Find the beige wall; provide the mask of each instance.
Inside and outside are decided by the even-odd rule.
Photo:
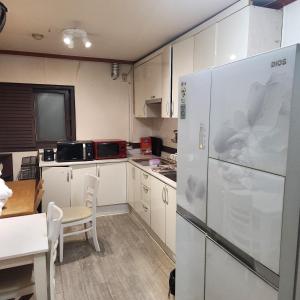
[[[176,119],[153,119],[152,128],[152,135],[155,136],[159,137],[163,139],[163,144],[168,147],[177,148],[177,144],[171,141],[174,137],[174,133],[173,131],[177,129],[178,120]]]

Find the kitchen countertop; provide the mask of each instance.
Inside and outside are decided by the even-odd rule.
[[[135,155],[131,155],[127,158],[121,159],[110,159],[98,160],[86,161],[68,162],[46,161],[40,160],[39,163],[39,167],[53,167],[79,165],[97,164],[114,163],[125,162],[129,162],[143,171],[148,173],[158,179],[170,186],[176,189],[176,182],[157,172],[153,171],[151,166],[144,166],[133,160],[136,159],[142,159],[161,158],[156,156],[151,155],[133,154]]]

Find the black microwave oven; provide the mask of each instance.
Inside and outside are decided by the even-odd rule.
[[[56,160],[59,162],[83,161],[94,160],[93,144],[91,141],[66,141],[62,142],[58,142],[57,145]]]

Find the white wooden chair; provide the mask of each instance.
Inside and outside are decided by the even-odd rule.
[[[0,300],[5,300],[14,298],[18,298],[22,296],[27,295],[34,293],[33,265],[32,264],[1,270],[0,271]],[[61,223],[63,216],[62,210],[58,207],[52,202],[48,203],[47,216],[47,220],[49,247],[49,251],[47,259],[48,266],[48,294],[51,300],[55,300],[55,267],[54,263],[56,256],[56,252],[60,230]]]
[[[84,233],[85,233],[87,239],[88,237],[87,232],[92,231],[93,242],[95,247],[96,251],[100,252],[100,249],[97,237],[96,224],[96,216],[97,194],[99,186],[99,178],[95,176],[90,175],[86,174],[85,177],[83,199],[85,206],[78,207],[74,207],[62,208],[64,216],[63,218],[60,235],[60,240],[59,244],[60,248],[60,262],[63,262],[63,257],[64,237]],[[66,233],[64,232],[64,228],[76,226],[78,225],[84,225],[84,229],[79,230]]]

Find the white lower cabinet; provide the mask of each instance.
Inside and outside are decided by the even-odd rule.
[[[45,192],[42,203],[42,210],[45,211],[49,202],[55,202],[58,206],[62,207],[79,206],[84,205],[83,195],[84,177],[87,174],[98,176],[100,180],[97,202],[97,206],[118,204],[127,202],[126,181],[126,162],[115,162],[117,163],[89,164],[84,164],[61,167],[55,166],[42,168],[42,177],[44,181]]]
[[[127,200],[129,204],[133,209],[134,206],[134,197],[135,179],[135,168],[132,164],[128,163],[126,164],[127,178]]]
[[[166,214],[165,203],[165,184],[159,180],[153,177],[150,179],[152,180],[151,185],[151,228],[158,236],[164,243],[165,241],[165,236],[166,238],[165,229],[165,218]]]
[[[205,259],[205,234],[193,226],[193,225],[177,214],[177,226],[176,269],[176,300],[204,300],[204,289]],[[229,297],[227,300],[231,300]]]
[[[94,164],[90,164],[88,165],[84,165],[72,166],[71,169],[71,184],[72,182],[71,191],[71,206],[81,206],[85,205],[85,199],[83,198],[84,186],[84,178],[86,174],[96,176],[96,165]]]
[[[97,165],[97,175],[100,179],[98,194],[97,201],[98,206],[119,204],[127,202],[126,181],[126,162],[122,163],[105,163]]]
[[[176,251],[176,190],[157,179],[151,176],[151,228],[158,236],[168,247],[174,254]]]
[[[278,300],[278,292],[256,275],[213,242],[207,238],[206,259],[205,300]]]
[[[47,206],[49,202],[53,202],[60,207],[71,207],[71,167],[48,167],[42,169],[42,177],[44,181],[44,186],[45,192],[42,203],[42,211],[47,211]]]

